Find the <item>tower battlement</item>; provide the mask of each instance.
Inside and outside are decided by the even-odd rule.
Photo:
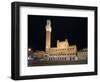
[[[48,20],[46,22],[46,31],[52,32],[51,31],[51,22],[52,21]]]

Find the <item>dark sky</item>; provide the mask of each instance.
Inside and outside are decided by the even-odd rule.
[[[76,44],[78,49],[79,50],[83,48],[87,48],[87,33],[88,35],[87,31],[88,33],[87,26],[87,21],[88,19],[84,17],[70,17],[54,16],[48,16],[32,15],[28,15],[28,48],[32,48],[34,50],[45,50],[45,42],[46,32],[45,30],[46,20],[49,19],[51,20],[52,27],[51,38],[51,47],[56,47],[57,41],[58,40],[63,41],[67,38],[69,42],[70,45],[72,45]]]

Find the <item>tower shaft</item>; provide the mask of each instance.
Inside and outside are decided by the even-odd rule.
[[[46,52],[48,52],[48,50],[51,46],[51,32],[47,31],[46,32]]]

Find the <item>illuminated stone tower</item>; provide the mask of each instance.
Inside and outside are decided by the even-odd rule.
[[[46,48],[45,46],[46,50],[45,50],[47,54],[48,52],[48,50],[51,46],[51,22],[52,21],[48,20],[47,21],[45,29],[46,27]]]

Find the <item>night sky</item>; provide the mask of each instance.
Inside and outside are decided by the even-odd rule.
[[[88,39],[87,34],[88,34],[87,31],[88,33],[87,24],[88,26],[87,22],[88,24],[87,20],[89,20],[85,17],[70,17],[54,16],[48,16],[32,15],[28,15],[28,48],[32,48],[34,50],[45,50],[45,45],[46,29],[45,31],[46,20],[49,19],[51,20],[52,31],[51,34],[51,47],[56,47],[57,41],[58,40],[63,41],[67,38],[70,45],[75,45],[75,43],[78,49],[79,50],[85,48],[87,48],[87,37]]]

